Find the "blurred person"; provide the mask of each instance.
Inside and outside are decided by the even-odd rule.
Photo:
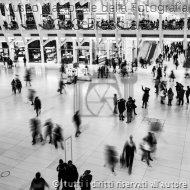
[[[59,86],[58,93],[59,91],[61,95],[62,93],[63,88],[65,90],[64,86],[65,88],[65,82],[64,84],[62,77],[59,82]],[[65,92],[66,94],[66,91]]]
[[[127,123],[130,123],[132,120],[133,104],[133,99],[130,97],[129,96],[127,103],[126,102],[127,114]]]
[[[52,140],[53,126],[53,123],[51,119],[49,119],[45,122],[44,126],[46,127],[44,140],[46,141],[46,140],[49,135],[49,143],[50,145],[53,141]]]
[[[184,102],[184,98],[185,92],[183,85],[181,85],[181,88],[178,95],[179,101],[178,105],[180,106],[181,104],[183,107]]]
[[[35,97],[34,102],[34,110],[36,110],[36,116],[38,117],[41,112],[41,106],[42,108],[41,104],[41,100],[37,97]]]
[[[110,168],[113,174],[115,175],[115,167],[118,161],[117,154],[117,153],[114,147],[112,146],[107,145],[106,148],[106,160],[107,164]]]
[[[14,78],[11,83],[12,89],[12,91],[15,95],[16,93],[16,80]]]
[[[16,87],[19,93],[21,93],[22,85],[21,80],[20,82],[19,78],[16,78]]]
[[[56,126],[53,131],[53,139],[54,145],[56,149],[58,148],[58,144],[57,143],[59,142],[61,146],[62,149],[64,149],[63,142],[64,141],[63,134],[63,129],[59,126],[61,125],[56,124]]]
[[[82,176],[80,176],[79,181],[79,185],[80,183],[81,190],[91,190],[91,184],[92,178],[91,171],[90,170],[86,170]]]
[[[164,102],[166,97],[167,89],[162,88],[160,94],[160,103],[162,104],[166,104]]]
[[[156,71],[156,67],[154,65],[152,69],[153,77],[155,77]]]
[[[122,97],[118,102],[119,118],[119,120],[124,121],[124,114],[123,114],[126,108],[126,99],[125,101]]]
[[[30,186],[30,190],[45,190],[45,188],[46,186],[49,190],[49,185],[48,184],[41,176],[40,172],[37,172],[35,177],[32,181]]]
[[[190,87],[188,85],[187,87],[186,94],[187,104],[189,104],[189,100],[190,92]]]
[[[30,102],[31,100],[31,105],[34,105],[34,100],[36,91],[32,89],[29,89],[28,92],[28,98]]]
[[[67,168],[67,163],[64,163],[62,159],[59,160],[59,166],[58,164],[56,171],[57,169],[58,175],[58,184],[59,182],[57,189],[58,190],[60,188],[61,184],[62,181],[62,189],[65,189],[66,185],[66,174],[67,176],[66,172]]]
[[[175,75],[173,70],[172,70],[169,77],[171,82],[172,79],[174,83]]]
[[[114,94],[113,100],[114,108],[113,114],[114,112],[114,114],[118,114],[117,108],[118,102],[117,94]]]
[[[31,70],[30,69],[26,69],[25,73],[25,77],[26,85],[26,87],[28,83],[31,87]]]
[[[36,144],[38,138],[40,138],[41,143],[43,140],[42,133],[41,135],[41,130],[40,121],[36,118],[34,118],[30,120],[30,126],[32,134],[32,145]]]
[[[78,180],[79,175],[77,169],[77,167],[73,164],[71,160],[69,161],[68,162],[68,166],[66,170],[66,189],[69,190],[75,190],[75,184]]]
[[[169,89],[167,95],[168,93],[168,106],[172,106],[172,102],[173,100],[174,94],[171,88]]]
[[[77,137],[81,134],[80,127],[81,123],[81,119],[80,112],[78,111],[76,111],[73,117],[73,120],[75,124],[76,128],[75,138],[76,137]]]
[[[26,63],[27,59],[26,61],[26,56],[23,57],[24,67],[26,67]]]
[[[149,93],[150,89],[146,87],[145,86],[145,90],[142,85],[142,89],[144,93],[143,96],[142,100],[143,100],[142,108],[146,107],[145,108],[146,110],[147,106],[149,98]]]
[[[155,82],[155,86],[154,86],[156,90],[155,93],[158,94],[159,92],[160,79],[157,77],[156,76]]]

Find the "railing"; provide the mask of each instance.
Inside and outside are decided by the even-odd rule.
[[[6,22],[5,21],[3,27],[7,30],[17,30],[19,28],[17,22],[11,23],[9,24]]]
[[[21,28],[22,27],[27,30],[36,30],[37,28],[36,24],[25,24],[27,25],[21,24]]]

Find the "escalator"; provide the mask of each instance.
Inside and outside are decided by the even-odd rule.
[[[151,42],[146,41],[144,42],[143,43],[143,44],[141,48],[140,47],[140,52],[139,57],[144,58],[142,59],[146,59],[148,53],[151,45]]]
[[[147,57],[147,63],[150,64],[152,59],[153,59],[154,55],[156,51],[157,44],[154,42],[152,42],[152,46]]]

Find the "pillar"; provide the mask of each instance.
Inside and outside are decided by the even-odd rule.
[[[8,23],[10,22],[10,17],[9,4],[5,4],[5,18]]]
[[[78,61],[77,56],[77,48],[76,41],[77,40],[73,39],[73,63],[76,63]]]
[[[41,54],[41,62],[44,63],[45,62],[44,57],[44,49],[43,40],[44,39],[40,40],[40,44]]]
[[[105,40],[107,41],[106,46],[107,44],[106,48],[107,54],[107,59],[110,59],[110,40],[109,39]]]
[[[93,63],[93,41],[94,40],[90,39],[90,51],[89,49],[90,57],[89,64],[92,65]]]
[[[188,45],[187,36],[187,32],[188,28],[187,24],[188,20],[188,13],[186,10],[185,14],[184,25],[184,49],[187,50]],[[188,0],[186,0],[185,2],[185,6],[186,4],[188,8]]]
[[[29,62],[29,56],[28,49],[28,45],[29,44],[25,43],[25,52],[26,64],[30,63]]]
[[[139,5],[139,0],[135,0],[136,6],[135,12],[136,22],[136,28],[137,26],[136,30],[137,40],[136,55],[137,61],[139,60],[139,50],[140,38],[140,34],[138,29],[139,27],[139,13],[138,9]]]
[[[57,57],[57,63],[60,64],[61,62],[61,45],[59,40],[57,37],[56,41],[56,45]]]
[[[161,53],[163,53],[163,36],[162,23],[162,13],[159,13],[159,38],[160,44],[159,42],[160,45]],[[159,0],[159,4],[162,5],[163,4],[163,0]]]
[[[59,30],[57,29],[59,29],[57,15],[57,5],[56,1],[54,1],[50,3],[50,8],[52,15],[53,20],[54,18],[55,29]]]
[[[13,61],[14,59],[14,43],[9,43],[9,56]]]

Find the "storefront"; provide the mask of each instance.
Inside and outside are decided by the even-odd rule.
[[[30,62],[41,62],[41,53],[40,46],[40,42],[41,41],[37,40],[33,42],[31,42],[28,46],[29,61]]]
[[[0,42],[0,61],[2,62],[6,61],[9,56],[9,48],[6,42],[2,42],[1,44]]]
[[[44,46],[44,59],[45,63],[57,63],[57,58],[56,45],[56,41],[54,40],[52,41],[51,41]]]

